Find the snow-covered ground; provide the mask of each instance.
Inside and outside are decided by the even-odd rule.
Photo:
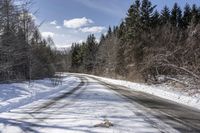
[[[63,78],[63,84],[61,85],[55,86],[53,85],[51,80],[47,79],[41,80],[37,80],[32,82],[30,86],[28,82],[19,83],[7,84],[0,84],[0,113],[2,112],[6,112],[19,107],[30,103],[37,100],[47,98],[55,93],[56,93],[64,89],[69,88],[72,84],[76,85],[78,83],[75,81],[79,80],[78,78],[74,77],[67,77]]]
[[[94,75],[80,74],[83,75],[89,76],[100,79],[102,81],[112,84],[124,86],[135,91],[138,91],[148,93],[159,97],[173,101],[184,105],[192,107],[198,109],[200,109],[200,96],[199,94],[192,96],[191,96],[186,93],[182,92],[177,89],[170,86],[164,85],[149,85],[140,83],[136,83],[123,80],[119,80],[107,78],[95,76]]]
[[[34,87],[37,93],[34,94],[38,95],[45,96],[47,95],[40,95],[45,93],[51,95],[51,96],[47,98],[43,97],[37,98],[26,104],[22,104],[25,106],[20,106],[12,109],[7,112],[0,113],[0,131],[3,133],[19,133],[23,132],[44,133],[66,133],[70,132],[75,133],[99,133],[127,133],[154,133],[161,132],[160,129],[150,122],[148,121],[147,117],[149,117],[162,126],[162,130],[165,130],[166,132],[175,133],[176,131],[161,121],[157,120],[157,119],[138,108],[137,104],[133,104],[128,102],[114,92],[105,88],[105,86],[101,85],[97,82],[89,78],[87,80],[77,91],[68,97],[64,97],[64,98],[57,101],[53,100],[51,101],[55,103],[50,106],[45,106],[45,108],[40,108],[44,105],[50,101],[54,97],[59,96],[68,92],[78,85],[80,85],[80,80],[74,77],[70,77],[65,79],[65,81],[62,86],[54,88],[45,80],[40,82],[35,82]],[[109,122],[114,125],[108,128],[99,126],[106,121],[110,121]],[[12,84],[15,86],[21,86],[20,90],[24,90],[22,86],[27,86],[22,84]],[[22,93],[25,91],[20,91],[18,92]],[[20,95],[16,95],[19,97],[20,100]],[[14,99],[11,96],[10,99]]]

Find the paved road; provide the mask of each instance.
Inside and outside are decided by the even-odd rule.
[[[133,104],[137,103],[142,106],[138,106],[141,108],[158,119],[169,125],[175,129],[182,133],[200,133],[200,111],[180,104],[174,103],[176,102],[166,100],[152,95],[140,92],[133,91],[126,88],[122,86],[119,86],[108,84],[98,79],[94,78],[96,80],[108,88],[115,91],[120,95],[124,97],[127,101],[132,102]]]
[[[86,132],[119,132],[154,133],[158,132],[165,133],[179,132],[184,133],[200,133],[200,111],[154,96],[140,92],[130,90],[122,86],[118,86],[106,83],[98,79],[81,75],[69,75],[71,76],[77,76],[81,81],[69,91],[63,92],[51,99],[31,104],[16,110],[6,113],[0,115],[0,130],[7,133],[7,131],[14,132],[31,132],[35,133],[46,132]],[[114,123],[118,123],[118,127],[114,127],[109,129],[94,128],[95,123],[99,123],[95,119],[107,118]],[[12,130],[12,127],[16,127],[21,130]],[[76,123],[80,121],[82,125],[78,124]],[[110,92],[114,93],[115,97]],[[125,121],[120,124],[120,121]]]

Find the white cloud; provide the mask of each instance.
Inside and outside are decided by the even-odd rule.
[[[57,25],[57,21],[55,20],[49,23],[52,25]]]
[[[83,40],[79,40],[78,43],[83,43],[85,41]]]
[[[61,34],[61,37],[65,37],[65,34]]]
[[[61,26],[56,26],[56,29],[61,29]]]
[[[90,27],[80,28],[79,30],[85,33],[100,33],[105,30],[106,30],[106,28],[101,26],[93,26],[95,27]]]
[[[54,37],[55,35],[55,33],[51,32],[43,32],[41,33],[44,38],[50,37]]]
[[[84,26],[87,26],[88,24],[95,23],[90,19],[88,19],[85,17],[81,18],[76,18],[69,20],[64,20],[64,26],[68,28],[74,28],[72,29],[80,28]]]

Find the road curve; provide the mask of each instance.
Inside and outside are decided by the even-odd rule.
[[[36,112],[47,109],[54,105],[60,100],[61,100],[70,96],[80,89],[88,83],[86,82],[88,82],[86,78],[78,76],[75,76],[80,79],[80,83],[75,87],[71,90],[60,95],[51,99],[45,103],[44,103],[40,106],[34,109],[34,112]]]
[[[73,77],[76,77],[80,79],[75,86],[71,86],[71,88],[57,93],[55,97],[41,101],[37,101],[21,108],[0,114],[0,132],[4,133],[9,131],[13,132],[12,127],[20,130],[15,132],[29,132],[38,133],[42,132],[46,133],[53,132],[75,132],[86,133],[90,132],[101,133],[105,131],[109,133],[115,132],[138,133],[179,133],[200,133],[200,111],[192,108],[145,93],[133,91],[125,87],[106,83],[96,78],[79,74],[69,74]],[[105,118],[112,122],[114,126],[108,129],[94,126],[100,123]]]

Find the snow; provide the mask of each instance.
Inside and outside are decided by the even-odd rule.
[[[2,112],[6,112],[19,107],[30,103],[46,97],[47,98],[51,95],[64,89],[68,87],[73,84],[74,84],[78,83],[76,81],[80,79],[73,77],[67,77],[63,79],[63,85],[54,86],[51,81],[50,79],[39,80],[33,81],[30,86],[28,82],[21,83],[5,84],[1,84],[0,87],[0,113]]]
[[[128,102],[123,98],[118,96],[114,91],[109,90],[95,81],[87,77],[87,82],[81,86],[81,88],[71,95],[55,102],[53,105],[46,108],[39,108],[53,98],[59,96],[68,92],[78,85],[80,85],[80,80],[75,77],[69,77],[64,80],[63,85],[54,88],[50,85],[48,79],[40,82],[35,82],[31,91],[35,91],[34,95],[28,96],[30,98],[39,95],[39,96],[30,102],[16,108],[13,108],[7,112],[0,113],[0,129],[2,133],[6,132],[7,133],[29,132],[38,133],[40,132],[45,133],[49,133],[53,132],[58,133],[72,133],[83,133],[87,132],[104,133],[121,133],[119,132],[128,133],[156,133],[161,132],[159,128],[152,125],[147,119],[147,117],[153,118],[150,114],[147,114],[139,108],[137,104],[133,104]],[[164,123],[154,118],[156,123],[160,123],[165,131],[173,133],[176,133],[176,131]],[[105,121],[106,119],[114,125],[108,128],[102,127],[95,127],[95,125],[99,124]],[[26,84],[12,84],[13,88],[17,86],[21,86],[20,90],[24,90],[29,91]],[[24,91],[19,91],[18,100],[23,99],[21,95],[27,96],[29,93],[24,93]],[[45,93],[50,95],[50,97],[42,97]],[[15,96],[11,97],[8,98],[12,100]],[[110,82],[113,81],[106,79]],[[15,103],[10,103],[11,105]]]
[[[183,105],[189,106],[193,108],[200,109],[200,95],[191,96],[186,93],[178,91],[175,90],[179,90],[170,86],[164,85],[149,85],[142,83],[136,83],[128,81],[123,80],[119,80],[107,78],[95,76],[93,75],[82,74],[80,75],[90,76],[101,80],[102,81],[112,84],[123,86],[124,86],[135,91],[138,91],[154,95],[165,99],[170,100]]]

